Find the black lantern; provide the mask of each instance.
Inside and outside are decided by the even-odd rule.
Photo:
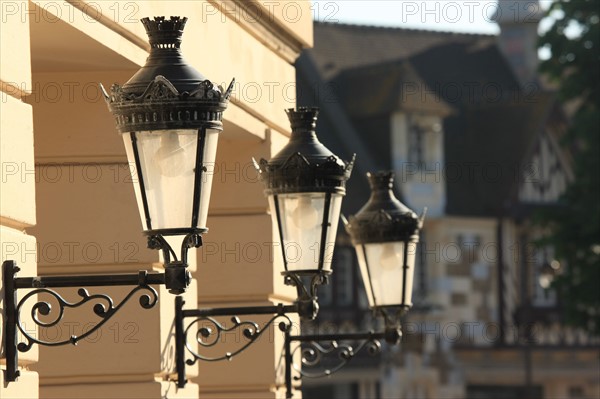
[[[392,192],[393,180],[393,172],[379,172],[372,174],[367,174],[372,191],[370,199],[356,215],[350,218],[346,228],[356,249],[359,264],[370,306],[383,314],[387,324],[396,324],[400,315],[412,306],[412,292],[416,250],[423,217],[419,218],[415,213],[399,201]]]
[[[291,123],[292,133],[289,143],[269,161],[262,159],[257,167],[266,186],[265,193],[268,197],[272,219],[278,229],[285,269],[284,273],[286,284],[297,286],[299,292],[299,297],[312,298],[316,296],[316,286],[325,282],[331,271],[331,263],[342,199],[345,194],[345,184],[351,173],[354,159],[346,164],[319,141],[315,132],[318,108],[302,108],[286,110]],[[310,294],[301,279],[304,277],[311,279]]]
[[[145,65],[123,86],[113,84],[110,95],[102,88],[111,112],[115,117],[118,131],[122,134],[129,163],[133,166],[132,177],[144,232],[149,238],[149,248],[162,249],[165,256],[165,263],[182,266],[187,266],[187,248],[201,246],[201,234],[207,231],[206,223],[212,182],[212,173],[216,155],[218,133],[222,131],[222,113],[226,109],[233,85],[233,80],[227,91],[204,77],[183,59],[180,48],[182,34],[187,18],[173,17],[169,19],[157,17],[152,20],[146,17],[141,20],[149,37],[151,50]],[[172,235],[184,235],[180,261],[163,237]],[[170,262],[171,255],[175,258],[175,262]]]

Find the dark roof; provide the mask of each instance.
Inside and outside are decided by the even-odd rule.
[[[363,172],[384,169],[392,169],[389,115],[400,109],[444,115],[446,179],[446,215],[487,216],[497,215],[509,199],[527,150],[546,121],[554,100],[552,96],[540,91],[534,93],[521,91],[518,80],[496,44],[496,38],[491,36],[364,26],[315,23],[315,47],[304,52],[297,63],[298,77],[298,104],[315,105],[326,108],[318,131],[323,142],[334,152],[347,158],[352,149],[358,149],[357,169],[349,185],[344,207],[346,212],[353,213],[368,199],[368,188]],[[412,99],[402,89],[412,83],[419,88]]]
[[[356,213],[365,203],[370,191],[369,185],[365,173],[386,168],[385,164],[372,153],[366,139],[362,137],[354,124],[337,99],[330,85],[324,83],[311,57],[306,52],[296,61],[297,101],[298,106],[313,106],[318,105],[320,109],[319,117],[317,123],[317,131],[320,141],[324,144],[333,152],[345,160],[349,160],[356,152],[356,162],[347,186],[347,195],[342,205],[342,211],[346,214]]]
[[[554,94],[542,92],[526,101],[519,100],[490,104],[482,104],[466,107],[461,114],[446,118],[444,122],[444,137],[446,192],[447,203],[446,213],[450,215],[479,216],[492,216],[499,215],[509,203],[512,192],[522,175],[527,152],[540,131],[544,127],[555,100]]]
[[[487,43],[450,43],[435,46],[420,53],[403,60],[396,60],[378,64],[347,69],[340,72],[328,85],[337,100],[343,103],[348,114],[355,118],[371,115],[387,115],[399,110],[435,114],[446,116],[463,106],[483,103],[509,101],[522,95],[519,82],[496,45]]]
[[[519,80],[496,44],[480,42],[481,43],[450,43],[433,47],[411,57],[410,61],[425,82],[448,104],[454,107],[463,105],[509,101],[522,94]]]
[[[452,43],[494,43],[496,39],[494,35],[483,35],[396,28],[314,22],[314,48],[310,52],[317,67],[326,82],[338,74],[341,70],[407,58],[435,46]]]
[[[425,82],[410,61],[396,61],[372,65],[342,71],[331,84],[347,112],[354,118],[376,115],[388,115],[398,110],[403,110],[409,112],[426,112],[444,116],[453,112],[453,108],[444,101],[438,93],[434,93],[429,96],[429,101],[422,101],[424,92],[433,92],[434,87]]]

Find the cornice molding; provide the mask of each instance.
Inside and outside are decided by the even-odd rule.
[[[274,18],[265,18],[265,14],[268,15],[269,10],[262,5],[259,1],[253,0],[208,0],[212,3],[225,15],[231,14],[231,9],[238,9],[247,17],[243,18],[238,17],[233,20],[250,34],[283,59],[291,64],[295,63],[301,52],[306,45],[296,36]]]

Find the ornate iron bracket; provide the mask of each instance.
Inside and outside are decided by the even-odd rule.
[[[216,361],[229,360],[249,348],[276,320],[280,320],[279,329],[283,331],[290,331],[292,322],[288,315],[294,313],[303,315],[304,303],[296,302],[291,305],[281,304],[270,306],[193,309],[183,310],[184,300],[177,296],[175,304],[175,333],[177,384],[181,389],[187,384],[185,366],[195,364],[198,360],[212,362]],[[203,355],[194,349],[190,343],[194,339],[202,350],[214,347],[221,342],[222,334],[237,330],[241,331],[244,340],[238,349],[216,356],[209,356]],[[238,317],[248,315],[273,315],[259,326],[258,322],[242,320]],[[231,316],[231,326],[226,326],[217,321],[214,317]],[[191,322],[185,324],[185,318],[192,318]]]
[[[170,293],[177,295],[184,293],[189,285],[192,278],[191,274],[187,268],[187,256],[189,248],[199,248],[202,244],[202,238],[200,230],[189,232],[186,230],[173,229],[169,230],[156,230],[148,231],[148,248],[162,251],[165,265],[165,284]],[[181,244],[181,254],[179,258],[164,236],[169,235],[182,234],[186,232]]]
[[[174,262],[187,264],[187,253],[190,248],[198,248],[202,246],[202,230],[187,232],[187,229],[183,230],[178,229],[162,230],[153,230],[146,232],[148,236],[147,245],[149,249],[160,250],[163,254],[164,263],[168,265],[171,263],[171,256],[174,260]],[[181,245],[180,260],[173,249],[164,237],[164,236],[168,235],[183,234],[186,233],[183,238]]]
[[[150,274],[145,271],[141,271],[136,274],[101,275],[89,276],[67,276],[15,277],[20,270],[15,261],[8,260],[2,263],[2,274],[4,294],[5,323],[4,328],[4,345],[6,356],[6,381],[10,382],[14,381],[19,377],[18,362],[18,352],[26,352],[35,344],[47,346],[57,346],[71,344],[75,345],[81,340],[89,336],[99,329],[127,303],[137,292],[144,292],[139,298],[140,305],[145,309],[151,309],[158,301],[158,295],[156,291],[151,285],[165,285],[165,273],[154,273]],[[99,317],[99,321],[94,327],[80,335],[73,335],[66,340],[58,341],[47,341],[35,338],[24,328],[21,318],[21,312],[25,303],[38,294],[48,294],[53,300],[40,300],[31,307],[31,318],[36,326],[42,328],[48,328],[56,325],[62,320],[66,309],[79,307],[88,304],[94,304],[92,308],[94,313]],[[91,294],[84,288],[79,288],[78,293],[80,299],[73,302],[68,301],[51,288],[78,287],[85,286],[135,286],[116,306],[110,296],[106,294]],[[34,289],[19,300],[16,292],[20,289]],[[25,338],[25,342],[18,342],[17,329]],[[51,302],[55,303],[58,307],[54,310]]]
[[[287,271],[283,272],[285,286],[287,285],[295,287],[297,291],[297,297],[302,301],[311,301],[317,297],[317,290],[319,285],[325,285],[329,283],[329,278],[331,274],[331,271],[325,271],[321,270],[316,273],[312,271],[308,273],[305,273],[297,271]]]
[[[284,350],[285,362],[285,376],[286,398],[293,398],[293,381],[298,381],[302,378],[318,378],[330,376],[343,368],[360,352],[365,349],[369,355],[374,356],[381,353],[381,340],[385,340],[390,343],[395,344],[399,341],[401,334],[400,330],[395,328],[386,328],[385,332],[376,332],[372,331],[357,333],[291,335],[290,329],[283,330],[285,335],[285,346]],[[301,357],[301,365],[295,364],[293,360],[294,355],[299,352]],[[292,349],[293,342],[300,343]],[[326,366],[322,364],[329,358],[329,362]],[[349,344],[348,341],[354,341],[356,344]],[[293,371],[296,375],[292,376]]]

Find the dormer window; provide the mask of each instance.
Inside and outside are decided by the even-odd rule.
[[[409,118],[407,143],[408,145],[408,162],[414,165],[419,169],[425,169],[432,164],[438,161],[437,157],[438,153],[437,148],[438,142],[437,138],[442,129],[439,118],[421,115],[411,115]]]
[[[424,162],[423,129],[419,124],[414,124],[409,127],[409,135],[408,139],[409,145],[408,157],[409,162],[419,166],[419,168],[422,168]]]

